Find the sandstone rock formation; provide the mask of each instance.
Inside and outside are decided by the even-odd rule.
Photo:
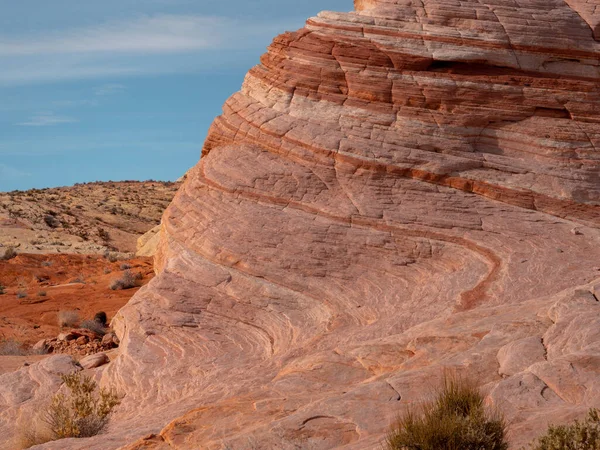
[[[95,354],[89,355],[82,359],[79,363],[84,369],[89,369],[98,367],[108,363],[109,359],[106,353],[101,352]]]
[[[544,430],[548,422],[567,421],[600,404],[600,46],[597,40],[600,11],[598,1],[558,0],[356,0],[354,13],[325,12],[307,21],[305,29],[277,37],[211,128],[201,157],[165,214],[155,266],[158,275],[121,310],[113,322],[121,341],[119,357],[103,369],[101,382],[126,394],[106,435],[92,439],[47,444],[44,448],[211,449],[376,449],[401,408],[425,398],[448,369],[478,380],[491,403],[503,410],[510,425],[512,446],[516,449]]]
[[[162,226],[158,225],[153,228],[138,238],[137,243],[137,247],[136,256],[140,257],[149,256],[154,256],[157,250],[160,239],[160,230]]]
[[[0,428],[3,437],[0,446],[4,449],[16,449],[21,448],[21,441],[28,431],[33,431],[41,410],[60,387],[62,383],[60,376],[82,370],[69,355],[57,355],[45,359],[35,364],[25,365],[18,370],[0,374]]]

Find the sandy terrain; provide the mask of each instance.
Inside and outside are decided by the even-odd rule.
[[[107,251],[126,252],[135,252],[137,238],[160,223],[161,215],[179,187],[179,183],[147,181],[141,182],[126,181],[122,182],[103,182],[80,184],[68,187],[0,193],[0,256],[7,247],[15,247],[18,253],[54,253],[101,254]]]
[[[7,261],[0,261],[0,285],[4,286],[5,295],[0,295],[0,340],[14,340],[25,345],[30,345],[43,338],[55,337],[60,331],[57,318],[58,311],[76,311],[81,320],[91,320],[97,311],[106,311],[109,321],[139,288],[120,290],[111,290],[109,286],[112,280],[120,278],[128,266],[131,272],[143,274],[139,285],[145,284],[153,277],[152,262],[150,258],[141,258],[111,262],[99,255],[38,255],[26,254]]]

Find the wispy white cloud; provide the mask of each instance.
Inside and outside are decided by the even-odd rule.
[[[79,100],[60,100],[52,101],[51,104],[53,108],[69,108],[90,107],[94,107],[99,105],[99,102],[96,100],[81,99]]]
[[[253,49],[260,51],[265,48],[273,37],[284,30],[297,28],[303,21],[294,19],[271,22],[193,15],[163,15],[139,17],[128,21],[113,21],[98,25],[17,36],[0,34],[0,57],[2,64],[0,75],[0,86],[7,86],[84,79],[117,78],[172,73],[186,73],[202,71],[225,65],[239,64],[241,55]]]
[[[0,37],[0,56],[88,53],[102,52],[141,53],[161,53],[184,52],[220,48],[233,43],[244,46],[246,38],[267,33],[275,28],[272,24],[258,23],[247,23],[227,18],[190,15],[159,15],[151,17],[145,17],[129,21],[112,22],[94,26],[51,33],[41,36],[29,36],[21,38]]]
[[[13,179],[17,179],[23,177],[27,177],[31,176],[31,174],[11,166],[0,163],[0,179],[2,180]]]
[[[119,64],[112,66],[107,66],[93,62],[79,61],[72,61],[61,58],[60,63],[57,60],[46,64],[46,61],[35,60],[30,62],[26,65],[12,64],[5,60],[6,65],[0,72],[0,84],[5,86],[34,84],[39,83],[114,77],[130,76],[142,73],[139,69],[132,67],[124,67]]]
[[[71,117],[63,116],[59,116],[55,114],[51,111],[42,112],[35,115],[29,120],[25,122],[19,123],[16,125],[25,126],[50,126],[63,124],[77,122],[77,120]]]
[[[106,84],[99,86],[95,88],[95,96],[103,96],[114,95],[123,92],[126,88],[123,84],[111,83],[110,84]]]

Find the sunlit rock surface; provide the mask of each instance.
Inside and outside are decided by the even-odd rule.
[[[427,0],[357,0],[353,13],[324,12],[309,20],[303,30],[278,36],[212,125],[200,162],[192,171],[164,216],[156,260],[157,277],[123,308],[115,321],[121,341],[121,356],[103,371],[102,382],[127,393],[106,435],[91,440],[48,444],[45,448],[210,449],[377,449],[398,412],[428,396],[448,369],[473,378],[483,387],[489,403],[501,408],[509,422],[512,448],[518,448],[546,429],[547,422],[565,422],[600,404],[600,58],[598,1],[558,0],[431,1]]]

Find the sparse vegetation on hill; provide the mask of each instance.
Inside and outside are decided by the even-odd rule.
[[[22,344],[12,339],[7,339],[9,340],[4,340],[0,341],[0,356],[23,356],[28,354],[27,350],[26,350]]]
[[[92,253],[101,254],[107,251],[120,253],[135,252],[137,238],[158,224],[165,208],[169,204],[180,184],[178,183],[149,181],[141,182],[128,181],[124,182],[88,183],[67,187],[0,193],[0,232],[0,244],[5,247],[18,246],[20,253]],[[3,252],[0,247],[0,259]]]
[[[4,286],[4,295],[0,295],[0,339],[14,339],[22,343],[28,348],[43,339],[55,337],[62,332],[68,332],[68,327],[78,327],[84,319],[96,320],[107,328],[108,321],[120,307],[124,305],[135,292],[136,288],[111,292],[108,287],[112,279],[120,277],[124,273],[118,269],[123,262],[134,268],[134,274],[141,273],[142,278],[136,282],[138,286],[145,284],[155,274],[152,270],[152,260],[148,258],[139,258],[110,263],[99,255],[43,255],[21,254],[17,259],[9,261],[0,261],[0,285]],[[18,292],[28,295],[18,299]],[[100,312],[105,312],[105,316],[94,317]],[[73,282],[77,279],[85,281],[85,284]],[[96,324],[90,324],[99,330]]]
[[[17,253],[13,246],[6,248],[3,253],[1,258],[0,259],[5,260],[9,260],[15,258],[17,255]]]
[[[60,393],[54,396],[51,404],[45,416],[45,420],[56,439],[71,437],[89,437],[98,434],[107,423],[111,412],[119,403],[118,397],[113,393],[102,388],[98,390],[97,384],[89,377],[76,374],[66,375],[61,378],[70,392],[68,396]]]
[[[136,287],[141,279],[142,279],[142,275],[139,273],[134,274],[129,270],[125,270],[121,278],[116,279],[111,282],[110,286],[109,286],[111,290],[117,290],[128,289]]]
[[[67,438],[82,438],[97,435],[108,423],[112,410],[121,402],[115,393],[102,388],[98,389],[97,385],[89,376],[83,376],[79,373],[62,376],[62,380],[69,392],[65,394],[61,393],[55,394],[42,419],[29,428],[22,430],[21,447],[26,448],[55,440]]]
[[[59,311],[57,315],[58,319],[58,324],[60,328],[67,327],[71,327],[76,326],[79,322],[79,314],[75,311]]]
[[[535,442],[530,445],[529,450],[600,450],[600,412],[596,409],[590,409],[586,418],[582,421],[576,420],[573,424],[556,426],[551,425],[545,435],[538,438]]]
[[[476,387],[470,382],[457,378],[448,378],[444,380],[444,385],[434,400],[422,404],[420,410],[408,410],[393,427],[387,438],[387,450],[506,450],[508,445],[505,439],[505,425],[502,417],[487,410],[484,405],[484,398]]]
[[[100,323],[94,320],[86,320],[81,323],[80,327],[86,329],[87,329],[95,333],[100,336],[103,336],[106,332],[106,328]]]

